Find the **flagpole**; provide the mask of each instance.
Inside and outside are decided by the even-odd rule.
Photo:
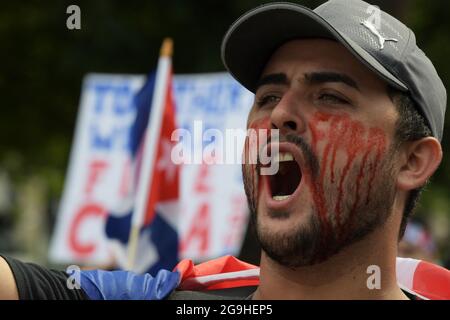
[[[135,205],[132,217],[131,227],[128,245],[128,270],[133,270],[139,238],[139,234],[144,222],[150,188],[151,188],[153,176],[152,174],[156,159],[162,124],[165,102],[169,78],[171,71],[171,61],[173,50],[173,41],[169,38],[165,38],[162,45],[156,73],[155,86],[148,123],[145,134],[142,160],[141,165],[141,172],[137,188]]]

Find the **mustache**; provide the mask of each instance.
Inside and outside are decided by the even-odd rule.
[[[319,161],[317,157],[314,153],[310,145],[300,136],[292,134],[288,134],[281,138],[280,137],[280,142],[288,142],[296,145],[300,149],[311,172],[312,178],[317,178],[319,174],[320,167],[319,165]]]
[[[320,167],[318,158],[313,151],[311,147],[301,136],[293,134],[288,134],[281,136],[275,136],[269,135],[265,144],[268,145],[273,141],[282,143],[283,142],[287,142],[291,143],[295,145],[299,148],[302,153],[307,166],[309,168],[312,178],[317,178],[319,175]],[[258,173],[262,165],[260,159],[261,155],[258,153],[255,167]]]

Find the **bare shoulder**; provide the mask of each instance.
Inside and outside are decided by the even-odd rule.
[[[8,264],[3,257],[0,256],[0,298],[2,300],[6,299],[13,300],[18,300],[18,292],[15,280],[12,272]]]

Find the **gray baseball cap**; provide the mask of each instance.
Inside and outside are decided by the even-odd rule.
[[[306,7],[291,3],[283,2],[272,3],[260,6],[246,13],[233,23],[225,35],[222,44],[221,52],[224,65],[233,77],[250,91],[255,92],[256,85],[266,64],[276,49],[286,42],[297,38],[326,38],[336,40],[346,47],[354,56],[393,87],[409,93],[420,109],[419,110],[428,122],[434,136],[440,140],[442,139],[446,104],[446,90],[432,63],[417,45],[414,33],[404,24],[392,16],[365,2],[358,0],[331,0],[312,10]]]

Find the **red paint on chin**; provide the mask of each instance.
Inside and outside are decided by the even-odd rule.
[[[346,114],[335,115],[317,112],[309,124],[312,138],[311,145],[312,151],[320,158],[320,174],[314,181],[306,181],[310,187],[313,195],[313,200],[318,212],[324,235],[322,241],[324,246],[332,231],[330,220],[327,215],[330,204],[326,201],[324,188],[326,173],[329,169],[331,185],[337,183],[337,196],[335,208],[336,228],[338,239],[344,239],[354,219],[357,208],[363,198],[361,184],[364,178],[368,176],[368,182],[366,190],[366,205],[370,200],[370,193],[382,155],[385,151],[386,139],[383,130],[376,128],[366,129],[361,122],[353,120]],[[361,161],[355,184],[355,190],[354,201],[346,224],[342,226],[342,209],[345,192],[344,188],[346,179],[357,158],[362,155]],[[345,153],[347,160],[340,173],[338,180],[336,182],[335,168],[336,156],[338,151]],[[325,143],[321,158],[318,153],[318,146],[320,142]]]

